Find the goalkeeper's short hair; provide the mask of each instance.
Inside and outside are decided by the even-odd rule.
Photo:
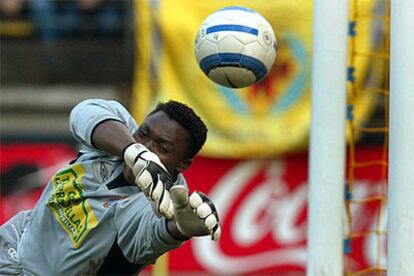
[[[205,124],[199,116],[195,113],[193,109],[185,104],[175,101],[171,100],[164,103],[159,103],[156,107],[150,114],[162,111],[167,114],[169,118],[175,121],[181,125],[185,129],[186,129],[190,137],[189,146],[186,153],[186,157],[192,158],[198,153],[206,141],[207,135],[208,130]]]

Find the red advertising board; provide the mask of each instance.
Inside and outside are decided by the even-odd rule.
[[[307,254],[306,250],[308,169],[307,152],[275,159],[259,160],[218,160],[199,158],[186,174],[191,188],[208,192],[218,209],[223,228],[222,238],[217,244],[207,238],[195,238],[172,254],[170,265],[172,270],[205,271],[214,274],[258,274],[293,273],[301,275],[305,273]],[[378,235],[372,234],[350,241],[350,251],[345,255],[348,269],[354,271],[365,268],[378,261],[377,258],[383,259],[385,254],[384,242],[377,243]],[[355,178],[352,194],[353,199],[363,199],[380,194],[381,166],[371,166],[354,170]],[[380,202],[375,201],[368,203],[351,205],[351,215],[353,220],[352,231],[357,232],[372,230],[385,225],[385,211],[382,220],[378,221]],[[356,155],[359,161],[377,160],[382,158],[382,147],[373,147],[359,148]]]
[[[201,272],[211,274],[280,274],[291,273],[304,275],[307,260],[306,243],[308,170],[307,153],[300,153],[272,159],[258,160],[237,160],[202,158],[197,158],[192,166],[185,174],[191,190],[200,190],[208,194],[216,204],[222,225],[222,239],[215,243],[208,238],[197,238],[193,239],[180,248],[171,252],[169,266],[171,271]],[[76,154],[70,143],[26,144],[2,144],[0,169],[2,177],[18,165],[34,165],[38,170],[24,179],[39,182],[30,189],[13,195],[2,195],[1,201],[0,224],[5,222],[12,215],[22,209],[29,209],[34,205],[42,190],[43,185],[58,167],[74,158]],[[350,245],[351,251],[347,255],[347,264],[353,270],[364,268],[377,260],[378,254],[384,255],[385,248],[378,248],[375,234],[353,240]],[[353,191],[353,198],[364,198],[380,193],[381,167],[367,167],[354,172],[356,179]],[[363,231],[378,227],[378,202],[352,206],[353,231]],[[357,158],[365,160],[381,157],[382,147],[367,147],[358,149]],[[385,225],[385,218],[379,224]]]
[[[71,144],[62,142],[29,143],[23,142],[17,142],[13,143],[2,143],[0,146],[0,171],[1,175],[0,216],[0,224],[2,224],[19,211],[31,209],[34,205],[41,194],[44,186],[55,172],[60,167],[66,164],[76,156],[76,152]]]

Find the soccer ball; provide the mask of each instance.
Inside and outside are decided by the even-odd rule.
[[[277,42],[272,28],[266,19],[257,12],[249,8],[237,6],[231,6],[220,9],[209,15],[202,24],[197,34],[195,41],[195,53],[199,66],[209,79],[223,86],[234,88],[240,88],[249,86],[262,80],[267,74],[271,68],[275,60],[277,48]]]

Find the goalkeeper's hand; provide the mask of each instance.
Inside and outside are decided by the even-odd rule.
[[[170,189],[171,198],[174,206],[174,209],[176,224],[179,231],[182,235],[188,238],[195,236],[201,236],[210,235],[213,240],[218,241],[221,235],[221,229],[217,212],[213,203],[207,196],[200,192],[194,192],[189,196],[187,187],[176,185]]]
[[[169,189],[173,183],[170,175],[165,167],[161,162],[157,155],[150,151],[143,145],[138,143],[134,143],[126,148],[123,155],[125,163],[131,168],[135,177],[135,183],[153,204],[158,212],[168,219],[172,219],[174,215],[174,208],[170,196]]]

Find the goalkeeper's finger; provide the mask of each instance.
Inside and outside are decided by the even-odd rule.
[[[155,202],[158,212],[164,216],[168,219],[172,219],[174,215],[174,211],[173,204],[171,200],[170,194],[166,188],[165,189],[165,184],[160,178],[158,174],[157,178],[153,184],[151,185],[148,197],[151,201]]]
[[[212,213],[212,209],[210,207],[207,203],[204,202],[196,208],[196,212],[199,217],[203,219],[204,219]]]
[[[135,184],[142,190],[147,197],[149,197],[152,189],[153,189],[153,182],[151,174],[147,171],[146,170],[141,173],[141,174],[137,176],[135,180]]]
[[[155,203],[156,210],[162,215],[168,219],[172,219],[174,215],[174,211],[173,204],[170,197],[168,190],[166,190],[164,182],[160,180],[160,175],[156,175],[155,180],[150,173],[145,170],[140,176],[136,177],[136,181],[135,181],[138,186],[143,192],[151,202]]]
[[[133,164],[131,168],[132,168],[133,172],[134,175],[137,176],[141,175],[145,170],[147,166],[147,161],[146,161],[142,159],[138,158],[134,164]]]
[[[204,224],[206,228],[210,231],[212,231],[214,227],[215,227],[218,222],[217,218],[214,214],[211,214],[204,220]]]
[[[220,239],[221,235],[221,227],[218,223],[215,228],[216,229],[213,229],[211,236],[212,240],[217,241]]]
[[[158,212],[165,216],[168,219],[172,219],[174,215],[174,210],[172,201],[170,197],[170,193],[166,190],[162,196],[162,198],[160,198],[158,206]]]
[[[210,233],[211,238],[216,241],[220,239],[221,233],[221,228],[219,222],[218,215],[216,209],[214,205],[209,198],[200,192],[195,192],[191,194],[189,199],[189,203],[196,213],[199,218],[204,220],[204,226]]]
[[[151,188],[149,194],[150,199],[157,202],[164,196],[165,190],[164,184],[157,176],[157,178],[155,181],[151,180],[152,183]]]

